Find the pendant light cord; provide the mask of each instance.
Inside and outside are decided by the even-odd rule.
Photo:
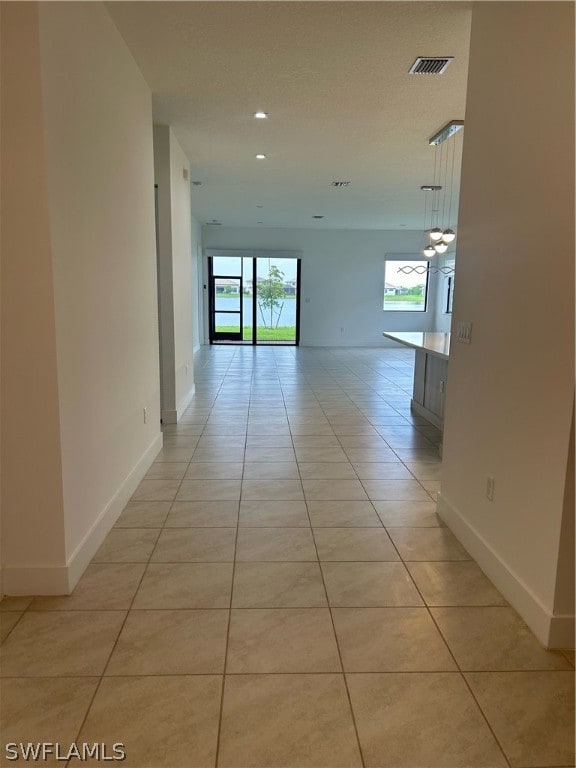
[[[432,195],[431,209],[430,228],[431,229],[434,227],[433,218],[435,203],[438,192],[436,189],[434,189]],[[437,146],[436,144],[434,155],[434,163],[433,184],[434,188],[438,184],[437,177]]]
[[[448,227],[451,227],[451,221],[452,201],[453,195],[454,173],[455,158],[456,144],[456,139],[457,138],[453,137],[451,170],[450,194],[449,209],[448,223]]]
[[[448,169],[448,165],[449,153],[447,148],[445,155],[445,169],[444,176],[443,195],[442,218],[442,228],[443,230],[447,228],[445,224],[446,218],[445,220],[446,209],[447,189]]]

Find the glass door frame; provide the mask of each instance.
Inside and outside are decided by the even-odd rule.
[[[273,346],[298,346],[300,342],[301,255],[289,255],[285,252],[255,251],[238,250],[232,249],[228,251],[218,249],[218,254],[214,253],[214,249],[208,249],[207,257],[208,273],[208,302],[209,344],[228,343],[236,343],[244,345]],[[257,260],[262,258],[290,259],[296,261],[295,333],[294,341],[262,341],[258,339],[257,273]],[[227,311],[232,314],[240,314],[240,333],[217,333],[215,329],[216,305],[215,279],[232,279],[240,281],[240,311]],[[252,262],[252,288],[251,303],[252,339],[243,340],[244,329],[243,324],[244,315],[243,298],[243,268],[241,275],[233,275],[229,276],[213,274],[213,259],[224,256],[242,259],[243,264],[249,258]],[[226,311],[219,310],[218,314]]]
[[[242,342],[243,332],[243,281],[242,274],[238,275],[221,275],[213,276],[212,261],[210,257],[209,262],[209,325],[210,343],[221,341],[235,341]],[[239,310],[220,310],[216,308],[216,280],[227,280],[225,279],[239,281]],[[220,332],[216,331],[216,314],[224,314],[239,315],[239,332]]]

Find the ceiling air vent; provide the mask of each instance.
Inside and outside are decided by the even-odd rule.
[[[443,74],[454,57],[418,57],[408,72],[411,74],[431,74],[438,75]]]

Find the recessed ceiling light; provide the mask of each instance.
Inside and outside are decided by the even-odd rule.
[[[254,118],[259,119],[267,119],[269,114],[263,111],[258,111],[254,113]]]
[[[322,219],[325,217],[322,215],[313,215],[313,218],[316,219]]]
[[[261,160],[266,159],[267,156],[265,154],[259,153],[255,155],[255,158]]]

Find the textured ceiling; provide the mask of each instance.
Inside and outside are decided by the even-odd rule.
[[[424,220],[424,198],[419,185],[432,182],[435,150],[428,146],[428,138],[451,119],[464,119],[471,6],[461,2],[113,2],[106,6],[152,89],[155,122],[170,124],[191,162],[191,180],[202,180],[202,186],[192,189],[194,215],[203,223],[216,219],[226,226],[315,227],[319,228],[422,229]],[[408,70],[417,56],[455,56],[444,76],[408,75]],[[252,115],[257,109],[269,112],[269,120],[255,120]],[[349,188],[332,188],[332,180],[351,180]],[[257,152],[267,153],[267,160],[255,160]]]

